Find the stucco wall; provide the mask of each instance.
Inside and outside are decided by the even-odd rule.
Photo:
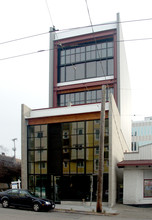
[[[117,76],[118,74],[117,83],[118,81],[117,85],[118,93],[117,92],[118,98],[118,106],[119,112],[121,116],[121,128],[126,138],[126,141],[128,145],[130,148],[131,150],[131,93],[130,78],[128,68],[127,60],[126,56],[125,45],[123,39],[123,35],[119,14],[117,14],[117,19],[118,23],[117,28]]]
[[[152,179],[152,173],[151,169],[148,168],[146,168],[150,170],[145,170],[145,168],[139,168],[139,167],[134,169],[132,168],[124,169],[124,189],[123,200],[123,204],[151,204],[152,202],[152,198],[144,198],[144,187],[143,182],[144,184],[144,179]]]
[[[121,170],[118,170],[117,165],[118,162],[122,160],[123,160],[123,153],[127,150],[129,150],[129,148],[126,142],[123,134],[121,128],[120,116],[115,102],[112,94],[111,94],[109,106],[109,200],[108,202],[110,207],[111,207],[116,203],[117,189],[117,177],[119,176],[119,172],[121,172]]]
[[[21,109],[21,115],[22,113],[21,118],[21,175],[22,187],[23,189],[27,189],[27,123],[25,119],[25,116],[29,117],[30,116],[30,112],[31,110],[26,105],[22,104]]]

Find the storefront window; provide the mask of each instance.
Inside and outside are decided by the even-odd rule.
[[[145,179],[144,182],[144,197],[152,197],[152,179]]]

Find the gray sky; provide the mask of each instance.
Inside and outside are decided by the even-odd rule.
[[[52,20],[55,27],[60,30],[64,29],[90,25],[90,23],[85,0],[12,0],[0,0],[0,147],[0,153],[5,151],[7,155],[13,156],[13,138],[17,138],[16,145],[17,149],[16,156],[21,158],[21,104],[23,103],[32,108],[44,108],[48,107],[48,84],[49,62],[49,52],[36,53],[32,55],[23,56],[11,59],[2,59],[10,57],[49,49],[49,34],[45,34],[37,37],[33,37],[4,44],[3,42],[38,34],[43,33],[47,33],[52,25]],[[151,65],[152,37],[152,18],[152,10],[151,12],[152,4],[151,0],[108,0],[104,1],[98,0],[87,0],[90,12],[91,18],[93,24],[99,24],[116,20],[116,13],[120,12],[121,21],[130,21],[148,18],[150,20],[144,21],[122,23],[124,40],[143,39],[134,41],[125,41],[126,52],[131,83],[132,93],[132,110],[133,120],[140,120],[147,116],[152,116],[152,104],[151,100],[152,88],[152,69]],[[51,15],[51,20],[49,14],[48,7]],[[151,38],[149,40],[144,38]]]

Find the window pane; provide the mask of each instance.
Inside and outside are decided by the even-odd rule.
[[[28,170],[29,174],[34,174],[34,163],[29,163],[28,166],[29,169]]]
[[[71,63],[75,63],[75,54],[72,54],[71,57]]]
[[[96,75],[96,62],[89,62],[91,63],[87,63],[86,66],[86,77],[89,78],[97,76]]]
[[[113,75],[114,73],[113,60],[114,59],[110,59],[109,61],[108,59],[108,75]]]
[[[43,161],[47,161],[47,150],[42,150],[41,153],[41,160]]]
[[[59,103],[60,101],[59,106],[64,106],[65,104],[64,100],[65,96],[66,95],[60,95],[59,101]]]
[[[76,54],[76,62],[80,62],[81,59],[80,54]]]
[[[72,93],[70,98],[71,104],[74,104],[74,93],[73,95]]]
[[[65,104],[66,106],[69,105],[70,101],[70,94],[66,94],[65,97]]]
[[[97,90],[97,102],[101,102],[101,90]]]
[[[81,61],[85,61],[85,53],[81,53]]]
[[[98,61],[97,64],[97,76],[99,77],[106,76],[107,75],[106,70],[106,60],[102,60],[104,61]]]
[[[80,92],[80,104],[86,103],[85,102],[85,93],[84,92]]]
[[[40,162],[36,162],[35,165],[35,174],[40,174]]]
[[[102,48],[106,48],[106,43],[102,43]]]
[[[66,64],[69,64],[70,62],[70,55],[66,55]]]
[[[28,161],[30,162],[34,162],[34,158],[35,160],[34,155],[34,151],[29,151],[28,154]]]
[[[40,152],[41,154],[40,150],[36,150],[38,151],[35,151],[35,162],[40,161]]]
[[[29,177],[29,186],[33,186],[34,184],[34,177],[35,176],[31,175]]]
[[[34,149],[34,138],[28,138],[28,149]]]
[[[152,197],[152,179],[148,179],[146,180],[145,178],[144,183],[144,197]]]
[[[106,56],[110,57],[113,56],[113,48],[108,48],[108,55]]]
[[[72,135],[71,138],[71,146],[72,148],[76,146],[77,142],[77,136],[76,135]]]
[[[65,50],[62,50],[61,52],[61,56],[65,56]]]
[[[41,138],[41,148],[47,148],[47,137],[43,137],[45,138]]]
[[[102,49],[102,58],[106,58],[106,49]]]
[[[86,133],[93,133],[93,121],[86,121]]]
[[[43,137],[46,137],[47,135],[47,125],[41,125],[41,132],[43,133]]]
[[[65,67],[61,67],[60,70],[60,82],[64,82],[65,80]]]
[[[61,65],[65,64],[65,57],[63,56],[61,56]]]
[[[93,134],[87,134],[86,137],[86,146],[89,147],[93,147]]]
[[[79,93],[75,93],[75,104],[79,104],[80,100],[79,97]]]
[[[34,137],[34,126],[28,126],[28,137]]]
[[[76,79],[83,79],[85,76],[85,65],[83,64],[77,64],[76,67]]]
[[[113,47],[113,42],[108,42],[107,45],[108,49],[110,47]]]
[[[35,138],[35,149],[39,149],[40,147],[40,138]]]
[[[71,81],[75,79],[75,73],[74,66],[67,66],[66,69],[66,81]]]
[[[87,91],[86,94],[86,103],[91,103],[92,95],[91,91]]]

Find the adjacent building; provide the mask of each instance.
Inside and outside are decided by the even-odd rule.
[[[131,121],[129,117],[131,108],[130,103],[130,85],[122,33],[118,13],[116,21],[91,27],[83,27],[75,29],[63,31],[56,31],[51,28],[50,33],[50,61],[49,84],[49,108],[33,110],[22,104],[22,184],[23,188],[28,188],[36,194],[40,196],[51,198],[58,202],[65,200],[88,200],[91,198],[96,202],[99,147],[100,119],[101,111],[101,89],[102,85],[106,85],[105,126],[104,167],[103,196],[103,201],[108,201],[110,206],[114,205],[118,196],[117,193],[122,182],[117,169],[117,164],[123,157],[123,152],[130,150],[131,136]],[[106,193],[108,190],[108,198]]]
[[[127,153],[124,154],[124,160],[118,163],[118,167],[123,169],[123,204],[131,204],[136,205],[151,204],[152,202],[152,144],[147,144],[149,145],[141,146],[139,147],[137,152],[133,152]]]
[[[132,143],[131,150],[134,151],[138,151],[138,148],[141,146],[143,146],[147,144],[151,144],[152,142],[152,117],[145,117],[144,120],[140,121],[132,121]]]

